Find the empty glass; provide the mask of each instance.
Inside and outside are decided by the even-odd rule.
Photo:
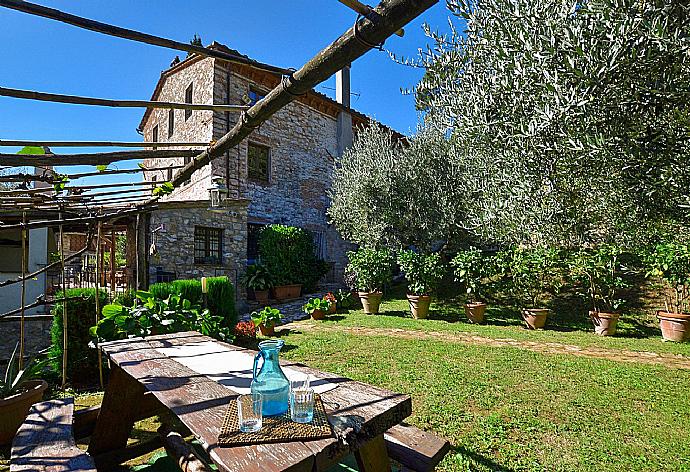
[[[300,388],[291,390],[290,395],[290,413],[292,421],[299,423],[309,423],[313,420],[314,408],[314,390],[310,388]]]
[[[251,432],[258,432],[262,427],[262,396],[258,393],[251,393],[253,394],[241,395],[236,399],[237,405],[239,424],[239,430],[246,433]]]
[[[302,390],[310,388],[310,378],[308,374],[297,373],[290,377],[290,393],[294,390]]]

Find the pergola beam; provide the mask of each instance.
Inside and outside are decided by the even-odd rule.
[[[137,208],[132,208],[128,210],[120,212],[106,213],[98,215],[82,216],[71,218],[61,218],[50,220],[29,221],[25,225],[21,223],[0,225],[0,230],[20,229],[26,227],[27,229],[31,229],[47,227],[53,227],[61,225],[92,223],[100,221],[107,221],[141,213],[143,209]],[[66,210],[70,210],[68,207]]]
[[[19,167],[22,166],[43,166],[50,165],[55,166],[78,165],[108,165],[114,162],[126,160],[160,159],[192,157],[198,154],[199,150],[192,150],[181,149],[177,150],[154,150],[122,151],[98,153],[66,154],[23,155],[0,153],[0,165]]]
[[[0,140],[0,146],[25,146],[42,147],[44,146],[52,148],[59,147],[124,147],[147,148],[170,147],[205,147],[211,144],[207,142],[134,142],[112,141],[52,141],[30,140]]]
[[[207,57],[214,57],[232,62],[245,64],[281,74],[289,74],[290,70],[255,61],[245,56],[238,55],[168,39],[148,34],[125,28],[115,26],[63,12],[59,10],[20,0],[0,0],[0,6],[22,12],[50,19],[99,33],[162,47],[198,54]]]
[[[136,100],[121,100],[76,96],[42,92],[0,87],[0,96],[32,100],[45,101],[59,103],[87,105],[122,108],[150,108],[173,109],[198,110],[208,110],[222,112],[237,112],[250,108],[245,105],[213,104],[207,104]]]

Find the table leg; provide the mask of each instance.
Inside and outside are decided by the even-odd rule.
[[[89,442],[88,452],[93,456],[126,447],[128,439],[135,421],[138,407],[144,400],[144,387],[123,371],[120,367],[113,365],[106,388],[94,431]]]
[[[374,438],[366,443],[355,452],[355,457],[360,471],[365,472],[391,472],[391,466],[383,434]]]

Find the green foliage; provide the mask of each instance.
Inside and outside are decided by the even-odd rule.
[[[251,315],[251,319],[255,326],[263,325],[268,328],[275,326],[280,323],[282,319],[282,315],[280,310],[276,309],[266,306],[260,311],[254,311]]]
[[[490,282],[490,278],[493,274],[495,261],[491,258],[483,254],[481,250],[475,247],[471,247],[467,249],[459,251],[454,257],[451,262],[454,272],[455,280],[461,284],[463,290],[467,295],[468,302],[479,301],[485,285]]]
[[[207,277],[207,285],[208,289],[207,300],[207,306],[212,314],[223,318],[227,326],[232,326],[236,323],[235,295],[235,289],[233,285],[226,276],[219,277]],[[203,304],[203,297],[201,283],[199,279],[181,279],[170,282],[152,284],[149,288],[149,292],[156,298],[162,300],[173,294],[178,294],[184,299],[190,300],[193,304],[198,305]]]
[[[112,303],[128,307],[132,307],[136,299],[136,290],[131,289],[126,291],[117,293],[117,295],[113,298]]]
[[[255,263],[247,267],[245,274],[242,279],[242,282],[247,289],[255,290],[259,291],[268,290],[273,287],[273,282],[271,274],[263,264]]]
[[[46,153],[43,147],[31,146],[25,146],[16,154],[21,155],[45,155]]]
[[[69,183],[69,179],[67,175],[63,174],[56,174],[53,179],[53,185],[55,192],[59,193],[63,191],[67,183]]]
[[[620,261],[624,251],[619,246],[608,244],[603,244],[593,248],[583,248],[573,254],[567,261],[570,276],[576,281],[580,291],[580,295],[588,299],[592,310],[609,312],[618,310],[626,301],[620,297],[620,290],[630,287],[622,276],[626,270]]]
[[[355,303],[352,292],[348,290],[339,289],[335,294],[337,307],[343,309],[348,309],[353,307]]]
[[[173,192],[174,190],[174,185],[170,182],[165,181],[161,185],[157,186],[153,189],[152,194],[154,196],[162,196],[167,195]]]
[[[411,250],[403,250],[398,253],[397,261],[408,283],[408,292],[414,295],[429,295],[436,290],[438,285],[443,277],[446,269],[438,253],[426,254],[417,253]]]
[[[315,254],[312,233],[302,228],[274,224],[266,227],[261,231],[259,238],[259,257],[261,262],[272,276],[274,285],[302,284],[305,292],[309,293],[315,290],[318,282],[327,270],[325,262],[318,259]]]
[[[348,252],[349,263],[346,271],[355,274],[356,288],[362,291],[376,292],[382,290],[384,285],[392,281],[392,271],[394,260],[393,254],[388,249],[375,249],[359,248],[358,250]]]
[[[158,299],[151,292],[138,291],[136,296],[141,303],[134,307],[128,307],[112,304],[104,306],[102,311],[103,317],[98,324],[90,329],[90,335],[102,341],[124,339],[130,337],[143,337],[156,334],[162,334],[192,330],[225,341],[232,341],[232,331],[220,316],[212,315],[208,309],[201,310],[199,306],[194,304],[179,293],[169,295],[163,299]]]
[[[327,312],[330,307],[330,302],[326,300],[319,298],[310,298],[307,302],[303,307],[304,312],[310,315],[316,311],[320,311]]]
[[[657,245],[643,257],[648,276],[661,278],[665,284],[666,310],[675,313],[690,313],[690,246],[682,243],[662,243]]]
[[[106,165],[96,165],[96,170],[97,168],[98,172],[105,172],[108,168],[108,166]]]
[[[95,324],[96,316],[96,290],[92,288],[75,288],[66,290],[66,298],[76,297],[80,298],[67,301],[67,324],[68,328],[67,345],[67,375],[68,379],[76,380],[90,378],[98,373],[97,350],[89,346],[92,340],[88,329]],[[54,304],[51,313],[53,317],[51,332],[50,365],[55,372],[62,372],[63,348],[63,303],[59,302]],[[99,293],[99,306],[103,308],[108,302],[108,296],[106,291],[101,289]],[[57,300],[63,298],[63,292],[59,291],[56,295]]]
[[[502,278],[502,282],[508,291],[522,308],[541,308],[545,302],[547,293],[553,290],[558,291],[561,286],[562,267],[560,254],[558,250],[550,248],[517,248],[507,249],[499,252],[496,257],[497,266]]]
[[[47,361],[46,359],[40,360],[31,358],[24,362],[23,368],[20,370],[19,363],[20,359],[19,354],[19,343],[17,343],[9,360],[5,372],[4,379],[0,377],[0,399],[4,399],[15,394],[20,393],[22,387],[22,383],[39,378],[42,373]]]

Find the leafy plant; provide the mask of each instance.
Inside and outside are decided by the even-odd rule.
[[[174,185],[170,182],[165,181],[161,185],[157,186],[153,189],[152,194],[154,196],[162,196],[167,195],[173,192],[174,190]]]
[[[206,299],[207,306],[212,315],[219,316],[223,318],[227,327],[234,326],[237,316],[235,306],[235,289],[232,283],[225,275],[218,277],[207,277],[208,293]],[[156,299],[164,299],[173,294],[179,294],[182,298],[187,299],[195,305],[201,305],[204,300],[200,279],[180,279],[169,282],[153,284],[149,287],[149,291]]]
[[[561,286],[562,267],[558,250],[550,248],[514,248],[501,251],[497,254],[497,263],[504,283],[511,294],[522,308],[540,308],[545,301],[546,294],[552,289],[558,291]]]
[[[335,305],[337,305],[337,301],[338,301],[336,297],[332,292],[328,292],[328,293],[324,295],[323,299],[329,302],[329,307]]]
[[[4,379],[0,379],[0,399],[4,399],[8,397],[21,392],[23,383],[34,379],[39,378],[48,360],[30,359],[24,363],[23,369],[19,369],[19,343],[17,343],[10,358],[5,372]]]
[[[490,269],[491,261],[485,256],[481,250],[475,247],[470,248],[458,252],[451,261],[451,265],[454,270],[455,280],[460,283],[464,291],[467,295],[467,301],[470,303],[480,300],[484,285],[489,282],[488,278],[492,275]]]
[[[235,335],[239,338],[256,338],[256,330],[257,328],[253,321],[242,321],[237,323],[234,329]]]
[[[356,288],[362,291],[375,292],[381,291],[386,283],[389,283],[392,279],[392,268],[394,260],[392,253],[386,249],[378,249],[359,248],[358,250],[348,252],[349,265],[346,270],[355,274],[355,279]]]
[[[251,315],[251,319],[255,326],[263,325],[264,327],[269,328],[276,325],[280,323],[282,319],[282,315],[280,310],[268,306],[263,308],[260,312],[254,311]]]
[[[354,306],[355,302],[351,291],[339,289],[335,295],[337,306],[342,309],[348,309]]]
[[[182,297],[179,293],[170,295],[164,299],[158,299],[149,292],[137,291],[136,296],[141,303],[134,307],[128,307],[112,304],[104,306],[102,311],[103,317],[96,326],[91,328],[91,335],[103,341],[145,336],[191,330],[198,331],[205,335],[225,341],[232,340],[230,329],[226,326],[222,317],[212,315],[208,309],[201,310],[198,305],[193,305],[191,301]]]
[[[678,243],[663,243],[657,245],[643,257],[648,276],[661,278],[665,284],[665,307],[667,312],[678,313],[690,313],[690,245]]]
[[[622,277],[625,268],[621,265],[621,257],[624,251],[619,246],[608,244],[603,244],[594,248],[583,248],[573,254],[568,261],[568,268],[570,274],[578,284],[580,291],[580,295],[588,299],[592,310],[596,312],[603,311],[617,311],[626,301],[620,297],[620,291],[630,286]]]
[[[242,279],[242,281],[246,288],[257,291],[261,291],[268,290],[273,287],[273,283],[271,274],[267,268],[263,264],[255,263],[247,267],[246,272]]]
[[[96,165],[96,168],[98,172],[104,172],[108,169],[108,165]]]
[[[304,312],[310,315],[316,311],[320,311],[327,312],[330,306],[330,302],[327,301],[320,298],[310,298],[307,302],[303,307]]]
[[[417,253],[411,250],[404,250],[399,252],[397,260],[400,267],[408,283],[408,290],[411,294],[418,295],[428,295],[435,291],[445,272],[445,268],[438,253],[426,254]]]

